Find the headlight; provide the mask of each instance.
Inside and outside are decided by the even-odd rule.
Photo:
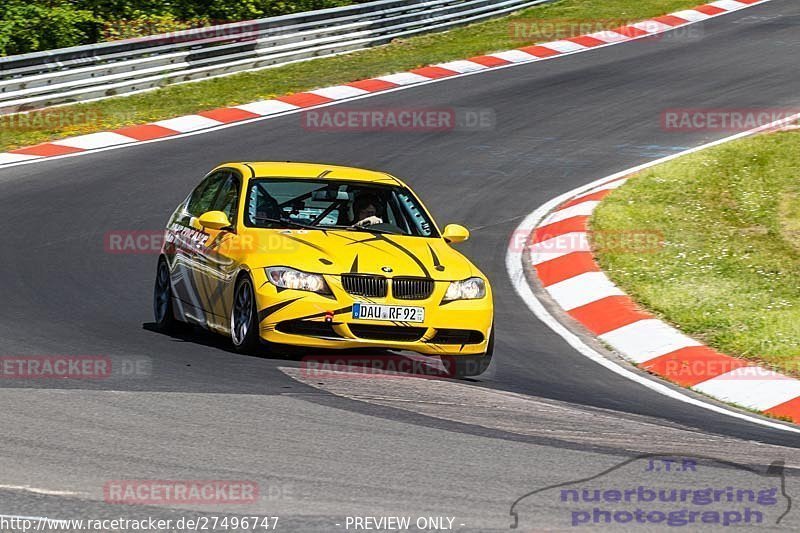
[[[331,292],[322,275],[309,273],[286,267],[270,267],[266,269],[268,278],[271,283],[277,287],[288,289],[301,290],[324,294],[330,294]]]
[[[442,301],[464,300],[477,299],[483,298],[486,294],[485,282],[481,278],[475,277],[464,280],[451,282]]]

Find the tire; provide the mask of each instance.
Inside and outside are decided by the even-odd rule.
[[[254,290],[250,277],[245,274],[238,279],[234,290],[233,305],[231,311],[231,339],[234,349],[241,353],[251,353],[260,345],[259,323]]]
[[[170,332],[175,330],[177,322],[175,318],[173,309],[171,284],[169,268],[165,257],[160,257],[158,262],[156,278],[154,286],[154,297],[153,301],[155,325],[158,330],[164,332]]]
[[[495,335],[493,326],[490,332],[489,340],[486,353],[479,355],[457,356],[452,356],[445,358],[444,365],[447,373],[447,377],[459,379],[481,375],[489,368],[493,356]]]

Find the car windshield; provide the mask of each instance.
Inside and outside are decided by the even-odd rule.
[[[279,228],[339,229],[424,237],[438,237],[436,230],[429,216],[411,192],[405,187],[350,181],[269,178],[251,180],[246,200],[245,225],[252,227]]]

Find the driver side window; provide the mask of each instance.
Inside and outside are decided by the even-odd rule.
[[[232,173],[228,173],[228,176],[217,195],[216,200],[210,210],[222,211],[235,226],[236,223],[236,217],[240,191],[239,178]]]
[[[396,211],[396,206],[394,201],[391,202],[386,205],[386,216],[384,222],[390,224],[399,228],[405,232],[409,232],[410,229],[402,217],[397,215]]]
[[[194,191],[191,196],[187,205],[187,211],[194,217],[199,217],[206,212],[211,211],[217,196],[229,177],[229,173],[225,171],[219,171],[207,177]]]

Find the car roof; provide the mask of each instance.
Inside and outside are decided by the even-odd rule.
[[[282,162],[242,162],[237,164],[251,169],[256,178],[286,178],[348,180],[366,182],[378,182],[386,184],[402,185],[401,181],[387,173],[351,167],[314,163]],[[221,166],[236,166],[229,163]]]

